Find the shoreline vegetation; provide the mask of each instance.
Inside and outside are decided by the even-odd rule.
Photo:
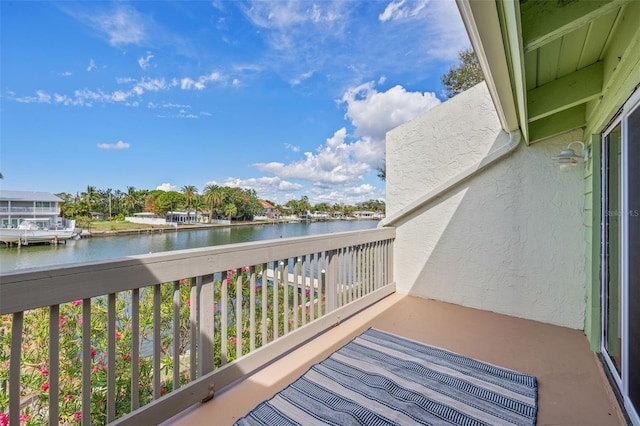
[[[229,224],[211,223],[174,224],[162,225],[141,224],[124,221],[92,221],[89,227],[83,229],[81,236],[83,238],[103,237],[125,235],[152,233],[174,232],[207,229],[230,227],[281,224],[293,222],[289,219],[269,219],[271,220],[245,221],[240,221]]]

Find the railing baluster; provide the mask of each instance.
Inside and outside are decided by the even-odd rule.
[[[180,315],[181,302],[180,297],[180,280],[173,281],[173,339],[172,343],[173,351],[173,385],[172,389],[175,390],[180,387]]]
[[[133,289],[131,295],[131,325],[132,329],[131,346],[131,407],[132,411],[139,408],[139,377],[140,333],[140,289]]]
[[[279,332],[279,302],[278,304],[280,282],[282,274],[282,263],[277,261],[273,262],[274,279],[273,277],[273,311],[272,309],[273,317],[272,321],[273,323],[273,332],[272,341],[278,338]]]
[[[325,297],[326,289],[325,283],[326,277],[326,272],[322,265],[322,256],[320,253],[316,253],[316,263],[318,271],[318,296],[319,300],[318,307],[318,318],[323,317],[323,312],[326,313],[326,295]]]
[[[298,280],[299,276],[299,268],[300,258],[296,257],[294,260],[293,283],[293,308],[292,312],[293,316],[293,330],[297,329],[298,325],[299,311],[300,313],[299,296],[298,294],[299,288]]]
[[[115,421],[116,412],[115,405],[116,383],[116,365],[115,361],[116,355],[116,343],[115,339],[116,327],[116,293],[109,293],[108,298],[108,313],[107,326],[108,342],[107,377],[107,422]]]
[[[83,426],[91,425],[91,398],[92,390],[91,386],[92,352],[91,313],[91,298],[83,299],[82,306],[82,387],[82,403],[81,422]]]
[[[267,270],[268,264],[263,262],[262,267],[261,275],[262,291],[261,295],[262,297],[262,304],[261,308],[262,316],[261,329],[262,339],[261,346],[267,345],[267,328],[268,296],[268,287]]]
[[[9,378],[9,425],[20,425],[20,405],[21,375],[22,346],[23,326],[24,312],[17,312],[13,314],[11,342],[11,352]]]
[[[283,282],[283,305],[283,320],[284,336],[289,332],[289,272],[289,259],[285,259],[282,274],[281,274]]]
[[[192,280],[190,287],[190,295],[189,302],[190,306],[189,315],[189,331],[190,353],[190,381],[194,381],[197,377],[197,353],[198,349],[197,338],[198,335],[197,328],[198,292],[198,286],[196,280]]]
[[[153,400],[160,398],[161,394],[161,370],[160,366],[161,362],[161,284],[157,284],[153,286]]]
[[[327,312],[331,312],[335,310],[337,305],[336,283],[336,279],[335,272],[336,274],[335,261],[336,261],[335,250],[330,250],[326,252],[326,290],[327,294],[326,299],[327,304],[326,309]]]
[[[302,325],[306,325],[307,321],[307,292],[309,291],[309,287],[307,285],[307,255],[302,256],[302,262],[300,266],[302,272],[301,275],[301,299]]]
[[[312,252],[309,256],[309,302],[309,317],[310,317],[309,321],[312,322],[314,321],[315,312],[316,310],[315,305],[318,300],[316,296],[317,291],[318,287],[317,282],[318,282],[315,277],[314,259],[314,255]]]
[[[242,311],[243,301],[242,293],[243,287],[243,274],[242,269],[238,268],[236,271],[236,285],[235,304],[236,340],[235,344],[236,348],[236,359],[242,357],[242,338],[243,320],[242,316],[243,310]]]
[[[373,291],[374,265],[374,258],[373,243],[367,243],[367,253],[368,265],[367,272],[368,270],[367,287],[367,295]]]
[[[351,290],[353,300],[357,299],[358,293],[358,254],[359,250],[358,246],[352,246],[351,249],[351,273],[350,271],[352,282],[352,288]]]
[[[256,347],[255,343],[256,337],[256,300],[255,296],[256,286],[256,275],[255,266],[251,266],[249,269],[250,278],[249,282],[250,298],[249,314],[250,326],[250,351],[254,351]]]
[[[49,375],[49,425],[57,425],[59,421],[59,311],[59,305],[50,305],[49,324],[49,363],[48,367]]]
[[[221,285],[221,302],[219,307],[221,315],[221,365],[226,365],[228,358],[228,348],[227,344],[228,334],[227,332],[228,328],[228,281],[231,277],[227,277],[227,271],[222,272]]]
[[[200,377],[214,370],[214,314],[214,287],[215,283],[213,274],[206,276],[198,276],[196,279],[198,283],[198,288],[200,288],[199,296],[199,306],[198,361],[198,376]]]

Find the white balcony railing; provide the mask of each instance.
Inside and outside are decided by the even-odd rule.
[[[25,214],[32,214],[53,215],[57,215],[60,213],[60,209],[56,207],[10,207],[12,208],[6,207],[0,207],[0,213]]]
[[[21,416],[28,416],[34,424],[108,423],[131,424],[157,424],[196,403],[213,397],[213,393],[394,291],[392,264],[394,228],[379,229],[176,251],[94,263],[10,273],[0,276],[0,373],[0,415],[8,415],[11,424],[19,424]]]

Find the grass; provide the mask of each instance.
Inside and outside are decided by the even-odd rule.
[[[125,221],[92,221],[90,224],[91,231],[99,232],[104,231],[109,231],[132,230],[138,229],[159,228],[166,228],[167,226],[154,225],[134,223]]]

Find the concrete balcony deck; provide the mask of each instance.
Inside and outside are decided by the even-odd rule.
[[[597,358],[590,350],[584,334],[580,331],[435,301],[402,295],[395,293],[298,348],[259,371],[224,389],[218,391],[212,401],[196,405],[165,422],[164,425],[231,425],[263,400],[271,397],[306,371],[313,363],[317,363],[369,327],[374,327],[497,365],[533,375],[538,378],[538,425],[625,425],[625,421]]]

